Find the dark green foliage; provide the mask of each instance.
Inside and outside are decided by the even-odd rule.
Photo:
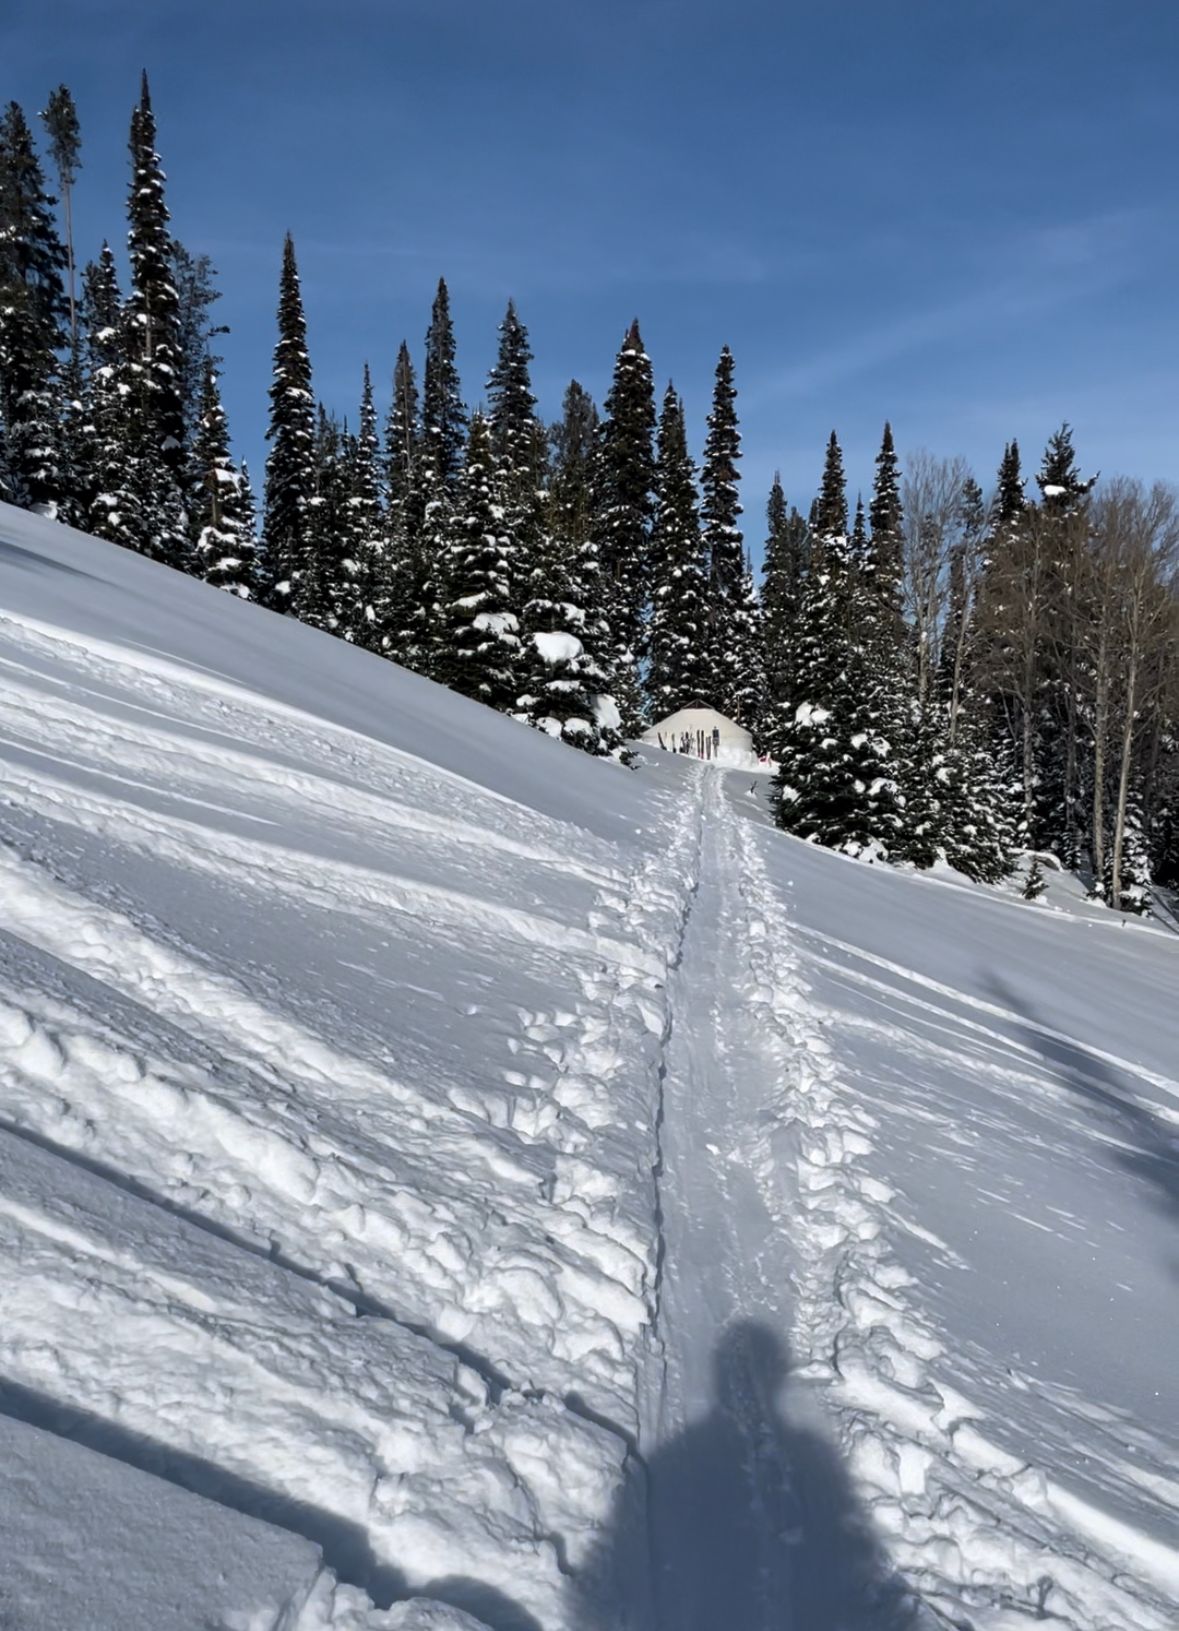
[[[372,650],[380,649],[387,578],[387,553],[379,474],[380,449],[370,372],[365,363],[357,435],[349,445],[346,475],[348,516],[346,553],[350,565],[345,574],[346,598],[341,610],[341,631],[346,639]]]
[[[215,361],[207,359],[201,406],[192,445],[194,546],[193,572],[206,582],[244,598],[253,598],[256,588],[256,547],[253,528],[252,498],[230,456],[228,427],[219,392]]]
[[[823,486],[814,518],[827,528],[813,536],[811,560],[799,606],[790,705],[769,744],[778,757],[777,808],[779,823],[800,837],[854,854],[887,855],[894,848],[900,827],[894,749],[881,724],[884,711],[872,637],[871,589],[850,556],[842,459],[834,434],[828,444]]]
[[[432,498],[443,492],[454,493],[463,465],[463,453],[467,420],[456,363],[456,347],[447,286],[440,278],[426,337],[422,440],[424,461]]]
[[[773,739],[782,710],[788,703],[792,690],[798,617],[809,548],[809,528],[805,519],[792,507],[788,509],[780,478],[775,475],[767,505],[767,536],[764,553],[761,603],[767,710],[761,736]]]
[[[132,539],[127,523],[127,509],[129,388],[125,389],[125,353],[122,305],[114,259],[108,244],[104,243],[98,262],[88,263],[82,276],[81,325],[85,372],[83,432],[88,479],[86,502],[88,529],[102,538],[131,547]]]
[[[164,193],[164,176],[155,146],[156,127],[146,75],[142,79],[140,102],[132,114],[130,141],[132,176],[128,202],[128,246],[131,268],[131,283],[126,315],[126,339],[131,367],[131,383],[137,397],[133,412],[147,465],[159,462],[176,483],[183,480],[187,455],[185,409],[182,392],[183,348],[179,297],[175,282],[173,245]],[[160,491],[160,507],[169,506],[172,496]]]
[[[314,406],[304,315],[293,241],[288,233],[284,243],[278,314],[279,336],[274,355],[274,367],[270,393],[269,453],[267,461],[263,533],[268,584],[266,598],[278,609],[291,609],[297,602],[298,582],[308,563],[310,505],[317,486],[314,458]]]
[[[72,216],[73,185],[81,165],[81,133],[75,105],[68,87],[62,84],[51,93],[41,116],[49,141],[50,151],[57,174],[65,221],[71,358],[76,365],[79,342]]]
[[[688,452],[683,405],[670,384],[665,394],[659,425],[656,479],[657,499],[651,542],[651,614],[648,638],[649,665],[646,680],[652,716],[659,719],[683,707],[707,705],[712,697],[713,667],[708,646],[711,635],[709,616],[710,597],[705,554],[697,508],[693,466]]]
[[[756,610],[749,586],[740,517],[739,484],[740,437],[736,413],[733,356],[726,345],[718,360],[701,473],[703,535],[709,570],[709,617],[708,660],[711,673],[709,703],[745,727],[756,730],[760,725],[760,686],[753,670],[758,661]]]
[[[841,449],[833,429],[827,447],[821,489],[811,514],[811,532],[817,549],[824,550],[830,539],[843,537],[847,532],[847,510],[846,483]]]
[[[352,441],[340,424],[321,405],[318,409],[312,455],[314,479],[306,514],[307,562],[295,585],[296,613],[300,620],[331,633],[345,635],[355,591],[356,566],[351,554],[350,469],[352,462]]]
[[[606,401],[595,473],[595,531],[613,648],[608,665],[625,732],[633,735],[643,720],[637,668],[644,635],[644,616],[648,593],[650,530],[653,518],[655,470],[653,440],[655,425],[654,387],[651,367],[636,320],[629,328],[616,359],[612,383]]]
[[[1046,513],[1063,516],[1073,513],[1095,485],[1098,476],[1083,478],[1078,469],[1071,428],[1066,421],[1050,438],[1036,479]]]
[[[447,552],[441,562],[439,635],[436,646],[435,676],[461,692],[507,713],[515,710],[520,690],[520,644],[518,619],[514,612],[508,547],[502,531],[496,492],[497,481],[488,423],[480,413],[472,418],[465,465],[452,508]]]
[[[58,430],[59,356],[66,344],[64,324],[67,309],[62,273],[66,260],[52,212],[53,198],[48,194],[28,125],[20,106],[13,101],[0,119],[0,416],[4,424],[8,490],[13,503],[54,512],[63,497]]]

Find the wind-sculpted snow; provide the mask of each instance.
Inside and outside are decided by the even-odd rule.
[[[0,1578],[0,1615],[25,1629],[220,1625],[243,1631],[897,1631],[930,1628],[1162,1631],[1179,1621],[1174,1371],[1179,1190],[1179,940],[1053,913],[947,879],[917,879],[816,851],[768,827],[761,780],[653,753],[633,772],[589,758],[363,653],[65,529],[0,508],[0,1439],[0,1541],[23,1560]],[[89,1551],[105,1560],[89,1587],[82,1565],[49,1566]]]

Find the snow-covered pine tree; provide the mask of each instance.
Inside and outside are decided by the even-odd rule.
[[[436,651],[445,665],[448,659],[444,647],[450,633],[441,613],[445,568],[452,538],[452,510],[463,471],[467,419],[456,361],[456,345],[447,284],[440,278],[426,336],[421,447],[422,511],[420,546],[422,573],[420,602],[411,609],[412,626],[418,631],[411,642],[418,655],[415,665],[421,672],[433,674]]]
[[[230,455],[228,425],[220,396],[215,359],[209,357],[206,364],[201,410],[192,445],[193,495],[193,519],[196,526],[193,571],[206,582],[248,600],[254,596],[256,564],[252,516],[252,500]]]
[[[858,855],[889,854],[898,829],[896,784],[889,760],[890,750],[875,716],[876,692],[870,681],[871,652],[864,633],[870,621],[861,576],[852,570],[847,533],[847,503],[841,451],[834,431],[828,444],[822,488],[813,512],[812,557],[802,596],[797,628],[793,709],[774,743],[781,766],[775,783],[779,824],[803,838]]]
[[[380,650],[387,583],[387,551],[380,485],[380,448],[370,371],[365,362],[357,434],[349,449],[347,476],[349,522],[347,552],[353,568],[345,574],[344,591],[347,597],[342,608],[341,631],[345,638],[370,650]]]
[[[780,478],[776,472],[767,503],[767,529],[761,590],[762,640],[766,678],[766,709],[759,737],[767,743],[770,754],[775,754],[779,733],[792,692],[796,661],[795,647],[800,603],[809,547],[809,527],[804,517],[793,507],[788,509]]]
[[[178,485],[183,483],[187,456],[185,415],[181,387],[182,347],[179,298],[174,279],[173,246],[164,191],[165,178],[155,145],[156,126],[146,73],[142,75],[140,100],[132,115],[130,138],[132,173],[128,202],[128,243],[131,277],[126,316],[128,347],[136,394],[133,415],[137,439],[143,443],[141,476],[145,481],[157,466]],[[151,553],[179,566],[184,545],[161,535]],[[174,496],[163,491],[159,496],[161,511],[172,509]]]
[[[65,349],[67,305],[62,275],[67,260],[53,219],[53,198],[48,194],[28,123],[20,106],[12,101],[0,119],[0,416],[4,422],[8,485],[12,503],[56,515],[63,493],[59,440],[60,353]]]
[[[78,315],[77,282],[73,227],[73,187],[81,162],[80,126],[71,92],[63,83],[52,92],[41,115],[56,173],[64,220],[69,324],[69,350],[61,371],[58,459],[60,493],[58,517],[69,525],[84,529],[88,520],[88,506],[91,495],[85,428],[84,383]]]
[[[709,589],[706,562],[698,512],[694,470],[688,450],[683,403],[670,383],[664,395],[658,429],[655,514],[651,537],[651,605],[646,682],[651,714],[658,719],[685,707],[709,705],[712,698],[712,665],[710,659]]]
[[[203,413],[207,363],[211,359],[219,376],[222,370],[222,359],[213,349],[214,339],[229,330],[213,321],[212,308],[221,295],[215,284],[215,270],[208,254],[191,254],[177,239],[170,240],[170,264],[173,283],[177,293],[178,384],[186,458],[180,481],[190,516],[196,505],[194,494],[201,481],[201,472],[193,463],[192,452]],[[199,531],[194,521],[191,528],[194,545]]]
[[[568,582],[569,602],[580,617],[575,630],[582,649],[577,668],[587,691],[594,687],[595,736],[579,733],[576,745],[601,756],[628,759],[622,744],[620,711],[611,689],[609,661],[613,648],[595,526],[595,472],[599,449],[599,418],[593,399],[575,379],[564,393],[562,417],[550,430],[551,458],[545,509],[547,534]],[[548,679],[560,679],[559,673],[549,672]]]
[[[621,756],[619,719],[606,674],[596,655],[594,615],[587,608],[579,568],[586,560],[573,539],[580,521],[553,502],[552,491],[546,492],[527,577],[517,583],[514,597],[523,604],[520,674],[523,691],[516,710],[534,726],[596,756]],[[564,497],[573,496],[569,470],[565,470]]]
[[[639,667],[645,636],[644,617],[649,590],[650,529],[653,517],[655,468],[653,442],[656,419],[652,368],[636,319],[627,331],[615,362],[612,383],[606,399],[595,469],[595,532],[613,649],[607,663],[625,734],[633,735],[642,725]]]
[[[745,552],[739,521],[742,512],[739,495],[740,436],[735,406],[734,365],[731,350],[725,345],[718,359],[701,471],[701,515],[708,572],[708,661],[710,669],[709,703],[747,728],[759,728],[761,718],[747,713],[757,689],[748,672],[756,650],[756,632],[751,620],[743,583]]]
[[[385,467],[388,498],[387,545],[383,590],[378,611],[382,652],[392,660],[414,669],[423,667],[422,639],[424,632],[421,610],[425,603],[427,574],[423,551],[422,525],[425,500],[419,398],[411,355],[404,339],[400,346],[394,370],[391,403],[385,430]]]
[[[344,635],[345,609],[351,604],[355,589],[355,564],[350,554],[352,517],[349,512],[351,441],[346,429],[320,404],[317,412],[313,451],[314,482],[307,508],[307,545],[306,566],[297,583],[295,611],[300,620],[327,632]]]
[[[266,602],[278,610],[295,611],[298,605],[298,583],[308,563],[310,503],[315,491],[314,408],[304,312],[293,242],[288,232],[284,244],[278,313],[278,336],[270,394],[269,451],[266,467],[263,533],[266,576]]]
[[[1091,776],[1083,735],[1084,677],[1081,671],[1082,630],[1092,613],[1085,601],[1086,575],[1080,566],[1088,547],[1087,507],[1097,477],[1081,477],[1069,426],[1066,422],[1050,437],[1036,481],[1041,493],[1039,531],[1045,558],[1045,612],[1042,645],[1044,682],[1039,702],[1041,759],[1037,803],[1037,844],[1052,849],[1071,870],[1080,865],[1085,844],[1084,784]]]
[[[849,545],[850,557],[853,563],[864,563],[868,557],[869,545],[865,511],[862,496],[858,493]]]
[[[88,483],[86,528],[98,536],[126,547],[134,547],[134,528],[130,514],[128,429],[129,397],[122,304],[114,258],[108,244],[104,242],[98,261],[89,263],[83,271],[80,317],[85,378],[83,432]]]
[[[520,623],[514,611],[507,541],[500,530],[502,521],[497,495],[497,478],[488,422],[480,412],[471,418],[466,460],[451,508],[449,546],[440,564],[441,600],[433,675],[452,688],[504,712],[515,712],[520,691]]]

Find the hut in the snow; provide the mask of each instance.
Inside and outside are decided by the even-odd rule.
[[[750,733],[714,709],[706,707],[689,707],[681,709],[652,725],[641,736],[643,742],[672,751],[741,768],[756,768],[759,764]]]

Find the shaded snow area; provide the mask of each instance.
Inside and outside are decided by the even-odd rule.
[[[903,1627],[1168,1631],[1179,1617],[1174,1357],[1179,1348],[1179,938],[823,854],[771,829],[763,779],[644,748],[637,771],[600,763],[360,652],[70,531],[0,507],[0,1625],[26,1631],[691,1631],[899,1631]]]

